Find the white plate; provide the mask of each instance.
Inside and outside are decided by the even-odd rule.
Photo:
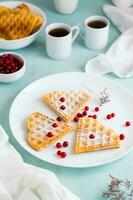
[[[133,144],[133,126],[130,127],[126,127],[123,125],[125,121],[129,120],[130,122],[133,118],[133,95],[126,89],[117,84],[111,80],[103,77],[89,75],[85,73],[77,72],[72,72],[70,73],[62,73],[49,76],[43,78],[31,84],[19,93],[15,99],[11,107],[10,114],[10,126],[13,134],[16,139],[22,147],[35,156],[47,162],[62,166],[73,167],[89,167],[101,165],[108,163],[115,160],[119,158],[128,152],[132,148]],[[46,114],[50,116],[55,118],[57,116],[40,100],[43,94],[52,90],[70,90],[75,89],[84,90],[85,87],[87,87],[96,93],[98,93],[106,87],[110,94],[111,102],[108,103],[101,107],[101,111],[98,113],[98,119],[108,126],[112,128],[119,133],[125,133],[125,140],[121,142],[121,148],[88,153],[83,153],[78,155],[72,154],[74,135],[76,133],[72,133],[60,140],[62,141],[66,140],[69,141],[69,147],[64,149],[69,155],[64,159],[59,158],[55,155],[56,153],[56,149],[54,145],[52,145],[40,152],[36,152],[36,151],[29,147],[26,141],[26,133],[25,122],[27,117],[33,112],[38,111]],[[97,99],[92,94],[92,100],[89,106],[90,108],[90,113],[94,113],[93,108],[99,103]],[[108,120],[105,117],[108,113],[115,112],[116,116],[114,119]]]

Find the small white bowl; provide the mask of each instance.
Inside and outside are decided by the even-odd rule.
[[[0,48],[3,49],[9,50],[14,49],[19,49],[27,46],[33,42],[36,38],[39,33],[44,27],[46,23],[46,16],[42,10],[36,6],[29,3],[17,1],[8,1],[6,2],[0,2],[0,6],[6,6],[10,8],[12,8],[16,7],[21,4],[23,3],[27,5],[31,10],[32,11],[33,11],[43,17],[44,20],[42,25],[38,31],[37,31],[33,34],[27,37],[21,39],[11,40],[0,40]]]
[[[11,54],[16,57],[20,60],[24,61],[23,62],[23,66],[17,71],[12,73],[6,74],[0,73],[0,82],[7,83],[16,81],[20,79],[24,74],[26,70],[26,62],[23,56],[17,53],[11,52],[3,52],[5,53],[1,53],[0,56],[6,54]]]

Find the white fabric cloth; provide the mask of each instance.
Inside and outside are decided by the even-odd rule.
[[[133,4],[133,0],[112,0],[113,4],[119,7],[128,7],[132,5]]]
[[[120,31],[121,32],[123,32],[127,30],[128,28],[133,27],[133,8],[131,7],[118,7],[111,5],[105,5],[104,7],[103,5],[103,10],[105,13],[110,19],[113,23]],[[126,3],[127,0],[125,0]]]
[[[85,71],[88,73],[92,73],[102,75],[111,72],[115,73],[118,77],[122,78],[129,77],[133,76],[133,7],[127,7],[133,4],[133,0],[113,0],[113,3],[120,7],[118,7],[111,5],[104,5],[103,9],[106,15],[111,19],[114,24],[122,33],[118,39],[116,40],[105,54],[101,54],[94,58],[88,61],[85,67]]]
[[[18,153],[10,144],[8,140],[8,136],[7,135],[1,126],[0,127],[0,200],[80,200],[77,196],[73,194],[61,184],[57,178],[52,172],[32,166],[28,164],[24,163],[21,157]]]
[[[85,69],[87,73],[92,73],[102,75],[110,72],[114,72],[117,76],[121,78],[133,76],[133,28],[129,29],[120,36],[113,44],[110,48],[105,54],[101,54],[94,58],[88,61],[88,62]]]

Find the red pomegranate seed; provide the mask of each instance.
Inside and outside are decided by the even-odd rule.
[[[111,119],[111,115],[109,113],[106,117],[107,119]]]
[[[62,121],[62,119],[59,115],[59,118],[58,116],[56,120],[58,121]]]
[[[65,152],[61,152],[60,154],[61,158],[65,158],[67,155],[67,153]]]
[[[60,156],[62,152],[59,150],[57,152],[58,157],[59,156]]]
[[[65,100],[64,96],[63,98],[62,96],[60,99],[61,102],[64,102]]]
[[[63,147],[67,147],[68,146],[68,142],[66,141],[63,142]]]
[[[89,137],[90,139],[94,139],[95,137],[95,135],[94,134],[90,134]]]
[[[78,117],[74,117],[74,122],[78,122]]]
[[[49,137],[53,137],[53,133],[52,132],[48,132],[46,136]]]
[[[95,112],[98,112],[99,111],[99,107],[95,107]]]
[[[92,115],[88,115],[88,117],[92,117]]]
[[[125,135],[124,134],[120,134],[119,137],[120,140],[124,140],[125,139]]]
[[[57,143],[56,144],[56,148],[61,148],[62,146],[63,145],[59,142]]]
[[[65,110],[65,106],[63,105],[61,106],[60,107],[61,110]]]
[[[114,118],[115,117],[115,113],[111,113],[111,117]]]
[[[97,115],[93,115],[92,118],[97,119]]]
[[[132,124],[128,121],[126,121],[125,124],[126,127],[130,126]]]
[[[87,115],[87,111],[83,111],[82,115],[85,116]]]
[[[57,128],[58,126],[58,124],[57,123],[53,123],[52,126],[53,128]]]
[[[87,106],[85,106],[84,110],[87,111],[89,110],[89,107]]]

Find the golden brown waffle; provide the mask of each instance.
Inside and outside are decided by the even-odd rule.
[[[25,12],[30,12],[30,11],[29,7],[25,4],[24,3],[17,6],[17,7],[12,10],[18,12],[21,10],[22,11],[23,10]]]
[[[73,130],[73,127],[64,123],[60,122],[58,122],[55,120],[51,119],[45,115],[40,114],[42,113],[35,112],[30,116],[28,117],[27,122],[27,127],[28,131],[27,138],[28,144],[34,149],[38,151],[42,150],[45,147],[54,142],[60,138],[64,136]],[[46,135],[50,132],[51,132],[53,136],[51,137],[50,137]],[[53,127],[53,125],[55,122],[58,126],[57,127]]]
[[[93,151],[101,150],[105,149],[116,148],[120,147],[120,142],[119,137],[112,129],[108,128],[101,123],[96,120],[96,119],[86,117],[80,119],[78,125],[78,129],[76,139],[74,152],[77,153]]]
[[[64,121],[69,122],[74,118],[76,114],[80,111],[87,102],[88,101],[90,100],[90,96],[85,93],[81,91],[75,91],[63,92],[53,91],[48,93],[42,97],[43,101],[55,112],[60,116],[62,117]],[[65,108],[63,111],[61,108],[61,106],[64,106]],[[59,99],[64,98],[64,102],[63,102]]]
[[[10,12],[11,12],[11,9],[7,7],[3,6],[0,6],[0,16],[5,15]]]
[[[5,35],[1,33],[0,34],[0,40],[5,40]]]
[[[2,6],[0,6],[0,34],[4,35],[4,38],[8,40],[11,40],[18,39],[26,37],[30,35],[39,29],[43,23],[43,18],[39,15],[31,11],[30,10],[27,5],[23,4],[22,4],[17,7],[12,9]]]

